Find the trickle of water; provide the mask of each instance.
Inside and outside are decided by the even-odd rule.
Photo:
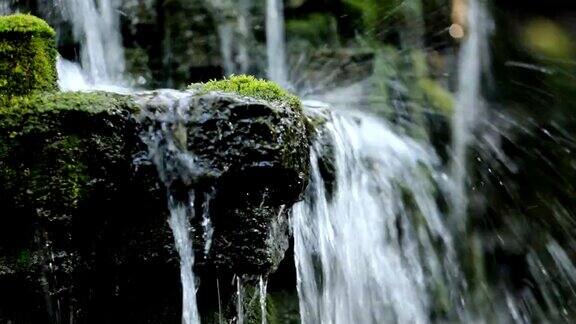
[[[194,255],[192,247],[192,243],[189,233],[190,227],[189,218],[193,218],[194,210],[194,195],[191,191],[189,199],[189,207],[180,202],[176,201],[173,197],[169,197],[169,207],[170,213],[169,224],[174,236],[175,244],[177,250],[180,257],[180,274],[181,278],[183,295],[182,300],[182,320],[183,324],[196,324],[200,323],[197,307],[195,277],[193,271],[194,259]]]
[[[243,307],[244,299],[244,292],[240,276],[235,276],[236,282],[236,289],[237,287],[236,295],[237,309],[237,313],[236,324],[243,324],[244,322],[244,311]]]
[[[207,258],[211,247],[214,230],[210,217],[210,202],[212,199],[212,193],[204,193],[204,199],[202,205],[202,223],[201,223],[203,230],[203,239],[205,243],[204,248],[204,253]]]
[[[259,279],[259,297],[260,301],[261,319],[261,323],[263,324],[267,324],[267,307],[266,303],[267,291],[267,280],[262,277],[264,276],[260,276]]]
[[[284,19],[284,11],[283,0],[266,0],[266,39],[268,63],[268,76],[270,80],[274,81],[284,87],[290,88],[289,87],[286,53]]]
[[[315,142],[311,154],[311,181],[305,201],[295,206],[292,221],[302,323],[427,323],[430,308],[441,299],[448,303],[451,297],[446,291],[435,291],[433,287],[452,287],[451,280],[458,277],[459,270],[453,259],[452,237],[445,224],[434,196],[434,179],[441,176],[434,171],[438,162],[434,153],[410,139],[394,134],[384,122],[363,114],[332,113],[325,127],[332,146],[336,187],[332,188],[322,179],[320,165],[326,149],[321,142]]]

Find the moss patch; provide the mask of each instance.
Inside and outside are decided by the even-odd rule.
[[[39,18],[30,15],[20,14],[0,17],[0,95],[14,96],[26,94],[36,90],[41,91],[52,91],[57,90],[57,79],[56,62],[57,52],[55,42],[55,32],[46,22]]]
[[[26,14],[13,14],[15,15],[0,16],[0,34],[12,33],[23,34],[27,34],[42,37],[50,38],[56,35],[55,31],[43,20],[32,15]]]
[[[204,83],[191,84],[188,88],[207,92],[214,91],[237,94],[248,97],[265,100],[274,103],[288,104],[292,108],[300,110],[302,109],[302,104],[299,98],[285,90],[277,84],[273,82],[257,78],[247,75],[234,75],[230,77],[222,80],[214,80]]]
[[[68,92],[66,93],[34,93],[28,96],[15,97],[9,96],[0,97],[0,129],[7,131],[11,138],[32,132],[49,131],[54,130],[62,122],[52,117],[66,112],[71,113],[77,112],[90,115],[95,115],[103,113],[111,116],[124,114],[128,111],[135,112],[137,108],[130,98],[123,96],[103,92],[81,93]]]

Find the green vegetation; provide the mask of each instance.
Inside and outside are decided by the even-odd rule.
[[[39,37],[44,37],[48,38],[53,37],[56,35],[55,31],[43,20],[32,15],[26,14],[13,14],[15,15],[0,16],[0,34],[12,33],[33,35]]]
[[[43,91],[57,91],[57,81],[56,62],[57,52],[55,44],[55,32],[45,21],[32,15],[20,14],[0,17],[0,95],[16,96],[26,94],[36,90]]]
[[[247,75],[234,75],[222,80],[214,80],[204,83],[191,84],[188,89],[194,89],[206,92],[214,91],[228,93],[238,94],[242,96],[250,97],[264,100],[276,103],[286,104],[295,109],[302,110],[302,104],[299,98],[280,87],[279,85],[273,82],[257,78]]]
[[[128,97],[103,92],[83,93],[75,93],[71,92],[65,93],[47,92],[45,93],[33,93],[27,96],[15,97],[0,96],[0,128],[4,131],[11,131],[11,137],[30,132],[49,131],[55,126],[51,122],[61,122],[56,118],[49,118],[65,112],[80,112],[86,114],[94,115],[104,113],[111,115],[122,114],[127,110],[132,112],[136,111],[136,107]]]

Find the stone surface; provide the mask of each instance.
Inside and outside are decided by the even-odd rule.
[[[81,322],[106,322],[106,314],[119,314],[119,320],[141,319],[145,322],[178,321],[179,307],[178,255],[174,251],[172,235],[166,221],[168,216],[166,189],[148,155],[148,149],[141,136],[157,126],[164,107],[158,99],[160,91],[132,97],[102,93],[38,93],[21,97],[1,97],[0,106],[0,203],[3,207],[0,219],[0,309],[0,321],[9,319],[24,322],[67,320],[70,313]],[[199,217],[194,220],[192,233],[197,257],[197,269],[202,281],[200,295],[211,295],[215,291],[211,285],[217,277],[222,279],[223,294],[233,295],[233,286],[225,288],[235,273],[253,277],[273,273],[288,246],[288,215],[291,205],[300,198],[308,176],[308,131],[302,111],[280,102],[275,103],[228,93],[193,91],[178,93],[189,98],[189,105],[185,107],[185,124],[178,123],[185,149],[197,156],[198,178],[183,179],[169,189],[178,195],[193,189],[200,193],[212,193],[210,214],[215,230],[212,248],[206,257],[203,252],[204,239]],[[202,308],[209,311],[216,300],[205,297]],[[162,278],[161,282],[150,282],[155,277]]]

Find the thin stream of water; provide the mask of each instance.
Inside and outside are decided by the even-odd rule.
[[[261,324],[267,324],[267,306],[266,302],[267,296],[267,281],[263,276],[259,276],[259,299],[260,303],[261,319]]]
[[[276,82],[284,87],[289,87],[288,71],[287,66],[285,38],[284,21],[284,6],[282,0],[266,0],[266,40],[268,63],[268,75],[269,79]]]

